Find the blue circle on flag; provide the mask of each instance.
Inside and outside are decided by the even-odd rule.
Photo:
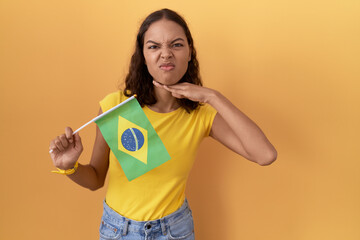
[[[141,131],[135,128],[127,128],[123,133],[121,137],[121,142],[124,148],[129,151],[138,151],[144,144],[144,136]]]

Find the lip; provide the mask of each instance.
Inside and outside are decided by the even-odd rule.
[[[171,63],[165,63],[161,64],[159,68],[162,70],[166,71],[170,71],[174,69],[175,67],[175,65]]]

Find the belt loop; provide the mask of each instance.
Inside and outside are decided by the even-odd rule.
[[[163,235],[167,235],[165,221],[164,223],[164,218],[160,219],[160,222]]]
[[[128,231],[128,224],[129,220],[127,219],[125,219],[125,222],[123,227],[122,234],[124,236],[126,236]]]

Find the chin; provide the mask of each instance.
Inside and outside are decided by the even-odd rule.
[[[180,81],[178,80],[162,79],[160,80],[154,80],[157,82],[163,85],[170,86],[178,83]]]

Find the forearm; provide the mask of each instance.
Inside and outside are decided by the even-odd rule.
[[[277,153],[274,147],[268,140],[265,135],[262,131],[255,123],[236,107],[225,97],[220,93],[214,90],[211,93],[209,97],[207,103],[214,107],[234,133],[237,137],[252,160],[259,162],[271,162],[276,159]]]
[[[99,175],[96,171],[94,167],[89,164],[85,165],[79,164],[76,172],[68,176],[71,180],[83,187],[87,188],[93,191],[98,189],[102,187],[104,184],[104,180],[101,179]]]
[[[217,124],[215,124],[215,119],[212,128],[212,136],[231,149],[241,155],[246,156],[249,160],[257,162],[262,165],[267,165],[276,159],[277,153],[275,149],[258,126],[221,94],[215,90],[188,83],[181,83],[170,86],[160,84],[153,81],[156,87],[164,89],[168,91],[177,98],[186,98],[195,101],[208,103],[216,109],[221,118],[218,118]],[[230,130],[233,138],[229,139],[222,130]],[[223,124],[227,125],[224,128]]]

